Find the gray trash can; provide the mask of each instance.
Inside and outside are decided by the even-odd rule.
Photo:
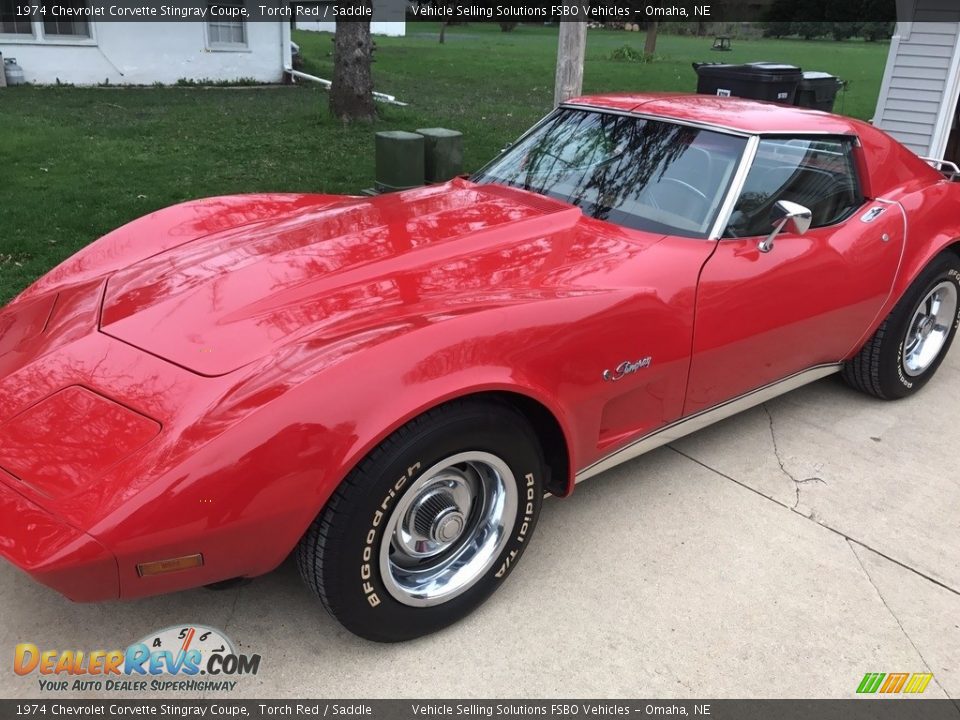
[[[816,71],[805,71],[796,94],[795,104],[799,106],[816,109],[832,113],[837,93],[842,84],[838,78],[828,73]]]

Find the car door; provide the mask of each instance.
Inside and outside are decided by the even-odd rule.
[[[904,244],[904,222],[900,206],[863,199],[855,158],[856,138],[820,136],[762,137],[726,230],[702,269],[697,291],[694,338],[684,415],[694,413],[819,364],[837,362],[847,355],[872,323],[890,292]],[[811,209],[812,221],[807,234],[779,233],[769,251],[762,253],[757,244],[771,233],[771,207],[779,200],[790,200]]]

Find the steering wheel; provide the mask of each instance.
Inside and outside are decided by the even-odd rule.
[[[665,178],[654,188],[654,192],[650,193],[649,198],[651,205],[658,209],[664,210],[662,204],[657,200],[657,196],[661,190],[665,190],[668,183],[672,186],[678,187],[682,193],[686,193],[688,197],[692,195],[694,200],[704,204],[705,206],[709,204],[707,197],[701,190],[682,180],[674,178]]]

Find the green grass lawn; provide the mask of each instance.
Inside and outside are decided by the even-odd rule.
[[[411,104],[407,107],[382,106],[377,124],[344,127],[327,117],[325,93],[315,86],[266,88],[204,89],[182,88],[112,89],[53,87],[19,87],[0,90],[0,301],[6,302],[43,272],[108,230],[150,211],[186,199],[219,194],[264,191],[355,192],[373,182],[373,131],[442,126],[464,131],[467,170],[479,167],[551,107],[557,29],[525,25],[503,34],[495,23],[448,27],[446,44],[438,45],[436,24],[409,24],[407,38],[377,38],[375,87]],[[584,92],[627,90],[693,90],[697,81],[690,62],[774,60],[830,72],[850,81],[848,92],[837,102],[837,110],[865,119],[872,115],[886,58],[887,46],[857,42],[735,41],[732,53],[710,52],[711,38],[660,36],[655,62],[635,63],[610,61],[610,52],[626,43],[642,51],[644,34],[593,30],[588,37]],[[307,71],[328,78],[332,75],[331,35],[297,32]]]

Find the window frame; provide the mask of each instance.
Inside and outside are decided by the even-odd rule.
[[[787,142],[794,140],[821,141],[835,141],[842,144],[849,143],[844,153],[856,190],[859,202],[838,219],[829,224],[810,227],[810,232],[839,226],[850,220],[867,202],[857,151],[861,146],[859,136],[853,133],[783,131],[756,134],[753,141],[745,153],[746,166],[742,175],[731,189],[729,200],[729,212],[722,216],[723,224],[717,227],[718,241],[733,241],[763,237],[764,233],[757,235],[746,235],[734,237],[728,237],[724,235],[744,188],[750,172],[753,168],[761,143],[769,140]]]
[[[207,50],[211,52],[251,52],[250,45],[249,29],[246,21],[229,19],[215,18],[211,17],[204,21],[204,30]],[[220,25],[239,22],[243,33],[243,40],[239,42],[226,42],[213,40],[212,31],[213,24]],[[209,8],[214,5],[218,6],[241,7],[247,6],[245,0],[207,0],[206,7]]]
[[[4,43],[21,41],[22,42],[28,42],[36,40],[37,29],[35,26],[35,19],[34,15],[30,15],[29,17],[21,20],[14,18],[13,22],[23,22],[29,25],[30,33],[16,32],[5,32],[0,29],[0,38]],[[18,4],[15,0],[12,3],[12,9],[16,10]]]
[[[97,46],[96,23],[88,17],[82,21],[86,23],[87,35],[75,35],[51,33],[47,33],[44,26],[45,17],[39,13],[34,13],[30,19],[32,34],[22,33],[0,33],[0,39],[4,44],[11,45],[88,46]],[[85,0],[85,6],[90,7],[90,0]]]
[[[42,16],[38,19],[44,38],[53,38],[55,42],[64,40],[68,42],[75,41],[84,41],[89,40],[92,36],[92,32],[91,23],[89,18],[74,19],[62,19],[51,16],[50,17]],[[86,34],[82,35],[71,33],[48,32],[46,25],[49,22],[58,24],[63,23],[75,23],[82,22],[86,29]],[[90,5],[89,0],[80,0],[80,4],[85,8],[89,8]],[[48,5],[48,0],[40,0],[41,7]]]

